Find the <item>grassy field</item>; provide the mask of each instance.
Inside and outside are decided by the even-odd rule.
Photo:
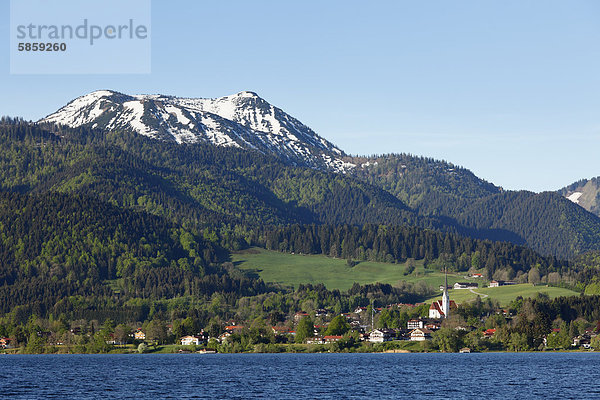
[[[243,270],[250,270],[256,272],[263,280],[296,287],[301,283],[309,283],[313,284],[322,283],[329,289],[347,290],[356,282],[363,284],[379,282],[395,285],[400,281],[414,282],[423,281],[436,288],[443,284],[444,278],[443,273],[425,269],[421,261],[415,261],[415,270],[412,274],[404,275],[407,265],[403,264],[380,263],[374,262],[362,262],[352,267],[348,266],[345,260],[332,258],[320,255],[309,255],[289,254],[255,248],[233,254],[232,259],[235,266]],[[476,279],[481,288],[475,291],[498,301],[505,306],[518,296],[530,297],[540,293],[545,293],[552,297],[567,296],[579,294],[568,289],[524,284],[494,288],[488,288],[486,280]],[[450,297],[459,303],[475,299],[476,295],[468,290],[450,290]],[[461,275],[448,274],[448,283],[452,286],[455,282],[472,280]]]
[[[345,260],[332,258],[320,255],[295,255],[255,248],[232,255],[233,264],[243,270],[252,270],[259,274],[262,279],[268,282],[274,282],[296,287],[301,283],[323,283],[329,289],[347,290],[356,282],[363,284],[379,282],[395,285],[401,280],[411,282],[423,281],[432,286],[437,287],[443,284],[444,277],[442,273],[424,269],[422,261],[415,261],[415,271],[409,275],[404,275],[407,266],[403,264],[380,263],[367,261],[361,262],[353,267],[348,266]],[[449,284],[466,280],[463,276],[448,275]]]
[[[532,297],[540,293],[546,294],[551,298],[563,296],[577,296],[579,293],[563,288],[544,286],[534,286],[530,284],[520,284],[516,285],[504,286],[494,288],[484,287],[473,291],[481,294],[481,298],[488,296],[492,299],[497,300],[502,305],[507,305],[518,296],[527,297]],[[450,298],[454,300],[458,303],[474,300],[477,295],[468,290],[460,289],[462,290],[450,290],[449,294]],[[439,295],[437,298],[441,298]]]

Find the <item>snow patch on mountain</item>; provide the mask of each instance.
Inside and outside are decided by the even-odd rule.
[[[264,153],[272,154],[296,164],[328,169],[337,172],[346,172],[356,165],[342,160],[343,151],[318,135],[308,127],[282,110],[270,104],[255,93],[247,91],[215,99],[195,98],[182,98],[160,95],[128,95],[107,90],[101,90],[79,97],[39,122],[54,123],[73,127],[86,126],[106,131],[131,129],[138,133],[155,139],[186,143],[209,142],[218,146],[229,146],[257,150]]]
[[[377,166],[378,164],[378,162],[376,161],[372,163],[369,161],[366,162],[361,164],[361,168],[366,168],[370,166]]]
[[[575,192],[566,197],[566,198],[576,204],[579,204],[579,201],[580,197],[584,194],[581,192]]]

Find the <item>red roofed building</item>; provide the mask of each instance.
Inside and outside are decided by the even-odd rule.
[[[275,335],[287,335],[292,333],[294,331],[288,330],[290,329],[286,327],[276,326],[272,326],[272,330]]]
[[[413,341],[423,341],[427,340],[431,338],[432,331],[426,328],[418,328],[410,332],[410,340]]]
[[[245,326],[241,325],[231,325],[225,327],[225,331],[227,331],[233,333],[237,333],[243,330]]]
[[[407,329],[411,329],[409,330],[420,328],[424,328],[424,321],[419,318],[417,319],[412,319],[408,320],[407,325]]]
[[[496,329],[487,329],[487,330],[483,332],[483,337],[486,338],[490,338],[494,336],[496,332]]]
[[[441,319],[442,318],[447,318],[448,316],[444,311],[443,300],[437,300],[432,303],[429,310],[429,318]],[[456,310],[457,308],[455,301],[449,299],[449,311]]]
[[[448,318],[450,314],[451,310],[457,309],[457,304],[449,299],[448,289],[447,270],[445,272],[445,283],[443,287],[443,292],[441,300],[434,301],[430,307],[429,312],[429,318],[439,319],[444,318]]]

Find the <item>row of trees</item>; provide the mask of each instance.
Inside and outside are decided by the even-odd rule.
[[[403,263],[409,259],[423,260],[439,267],[447,267],[451,271],[463,271],[485,269],[489,278],[493,277],[497,270],[509,270],[508,280],[514,278],[518,272],[527,273],[533,267],[543,275],[568,269],[569,263],[565,261],[560,261],[552,257],[543,257],[530,249],[505,242],[494,242],[474,239],[455,234],[404,226],[391,226],[367,224],[360,227],[345,225],[295,225],[284,227],[275,227],[265,231],[260,243],[267,249],[308,254],[323,254],[329,256],[361,261],[367,260],[372,261]]]

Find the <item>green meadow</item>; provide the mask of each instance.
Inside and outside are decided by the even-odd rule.
[[[429,270],[424,268],[422,261],[414,261],[415,270],[411,274],[405,275],[408,265],[365,261],[352,267],[347,264],[346,260],[332,258],[321,255],[305,255],[284,253],[255,248],[232,254],[232,261],[236,267],[242,270],[255,272],[265,281],[296,287],[300,284],[315,284],[322,283],[329,289],[347,290],[356,282],[363,284],[380,282],[395,285],[401,281],[414,282],[422,281],[436,288],[444,283],[444,274],[438,271]],[[487,281],[480,279],[472,279],[456,274],[448,274],[448,282],[451,286],[456,282],[470,281],[479,282],[480,289],[474,291],[499,301],[503,306],[509,303],[518,296],[530,297],[540,293],[545,293],[552,298],[562,296],[578,295],[569,289],[524,284],[492,288],[487,288]],[[450,290],[450,297],[457,302],[471,301],[475,299],[477,295],[468,290]]]
[[[576,296],[580,293],[564,288],[554,287],[542,285],[534,286],[531,284],[520,284],[516,285],[503,286],[494,288],[484,287],[472,291],[463,289],[457,290],[450,290],[449,294],[450,298],[458,303],[468,301],[472,301],[477,297],[477,293],[481,294],[481,298],[488,296],[492,299],[497,301],[502,305],[507,305],[518,296],[526,297],[533,297],[540,293],[546,294],[551,298],[566,296]],[[435,298],[441,298],[441,295]]]
[[[395,285],[401,280],[410,282],[423,281],[433,286],[443,285],[443,274],[429,270],[425,270],[421,261],[415,261],[415,271],[409,275],[403,275],[408,265],[365,261],[352,267],[347,264],[346,260],[327,257],[320,255],[304,255],[284,253],[255,248],[237,253],[232,255],[233,264],[243,270],[250,270],[256,272],[263,280],[296,287],[300,284],[310,283],[315,284],[322,283],[329,289],[347,290],[356,282],[363,284],[380,282]],[[453,283],[465,279],[454,275],[449,277],[449,282]]]

